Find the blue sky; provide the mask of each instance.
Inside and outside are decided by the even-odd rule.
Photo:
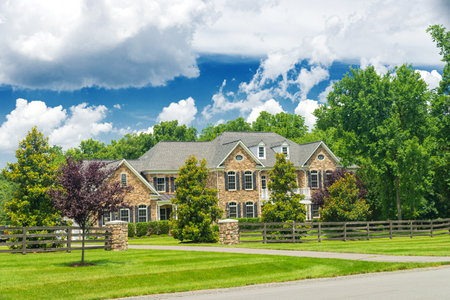
[[[85,1],[81,0],[36,2],[19,0],[0,3],[0,158],[0,168],[13,159],[18,142],[34,124],[50,138],[50,143],[60,145],[65,149],[77,146],[82,139],[94,138],[107,142],[133,132],[151,132],[153,126],[161,121],[177,119],[181,123],[202,129],[209,123],[220,123],[241,116],[252,122],[263,109],[272,113],[283,111],[303,115],[311,129],[315,122],[312,111],[324,102],[333,82],[342,78],[350,66],[364,68],[372,64],[380,74],[398,65],[410,62],[432,89],[438,84],[443,68],[438,51],[425,30],[430,24],[442,24],[449,28],[450,5],[445,1],[307,1],[253,1],[221,0],[212,2],[199,0],[179,1]]]

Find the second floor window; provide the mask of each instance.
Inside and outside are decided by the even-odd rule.
[[[125,174],[121,174],[121,183],[122,187],[128,186],[127,185],[127,175]]]
[[[228,179],[228,190],[236,190],[236,173],[234,171],[230,171],[227,173]]]
[[[261,177],[261,187],[262,189],[266,189],[267,187],[267,183],[266,176],[264,175],[262,176]]]
[[[253,181],[252,172],[250,171],[246,171],[244,174],[245,186],[245,190],[252,190],[253,188]]]
[[[157,182],[157,186],[156,187],[158,192],[165,192],[166,190],[165,178],[163,177],[158,177],[156,181]]]
[[[319,186],[318,181],[318,172],[316,171],[311,171],[311,187],[313,188],[317,188]]]

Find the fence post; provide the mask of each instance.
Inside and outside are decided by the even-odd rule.
[[[67,236],[67,253],[71,253],[71,247],[72,231],[72,227],[68,227]]]
[[[23,227],[22,230],[22,254],[25,255],[26,253],[26,233],[27,231],[25,227]]]
[[[393,231],[392,224],[392,220],[389,220],[389,238],[392,239],[392,229]]]
[[[267,243],[266,238],[266,223],[262,224],[264,225],[263,228],[263,243],[266,244]]]
[[[295,222],[293,222],[292,225],[292,243],[295,243]]]
[[[318,225],[318,242],[321,242],[321,222],[319,222]]]
[[[368,221],[367,223],[366,229],[367,233],[367,240],[371,239],[370,238],[370,226]]]
[[[347,223],[344,223],[344,241],[348,240],[347,239],[347,225],[346,227]]]
[[[413,221],[411,219],[410,224],[410,238],[414,237],[413,236],[413,230],[412,225]]]
[[[430,236],[433,237],[433,220],[431,220],[430,229]]]

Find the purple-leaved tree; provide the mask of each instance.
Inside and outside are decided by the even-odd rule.
[[[69,157],[64,164],[60,167],[59,172],[55,186],[48,192],[53,200],[54,206],[60,211],[63,216],[73,219],[80,227],[82,231],[82,250],[81,265],[84,265],[85,236],[86,232],[90,225],[90,221],[98,219],[105,209],[112,210],[117,209],[119,205],[123,202],[125,195],[131,190],[131,186],[122,187],[119,181],[109,180],[115,169],[108,169],[105,163],[93,161],[91,162],[76,161]]]

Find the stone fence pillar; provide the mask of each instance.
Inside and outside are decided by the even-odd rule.
[[[106,250],[121,251],[128,250],[128,223],[123,221],[116,220],[116,221],[107,222],[105,225],[106,227],[110,228],[112,235],[110,238],[110,242],[106,242]]]
[[[219,226],[219,240],[220,244],[231,245],[239,244],[239,229],[238,220],[230,219],[225,219],[218,222]]]

